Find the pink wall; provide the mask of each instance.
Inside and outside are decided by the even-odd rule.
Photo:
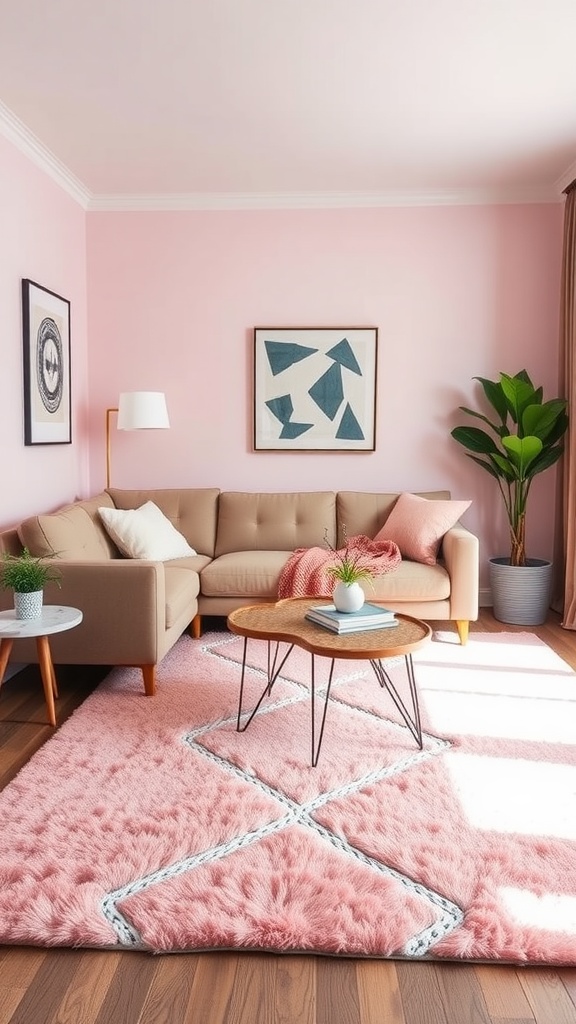
[[[0,438],[2,465],[2,483],[0,489],[0,527],[11,526],[28,514],[56,507],[86,491],[88,478],[88,450],[86,438],[87,383],[85,213],[74,199],[0,135],[0,309],[3,315],[0,342],[1,365]],[[26,447],[24,443],[21,278],[29,278],[71,301],[71,350],[73,429],[72,445],[47,445]]]
[[[224,489],[271,490],[310,489],[417,490],[448,487],[455,496],[475,499],[464,521],[482,537],[482,558],[507,552],[507,534],[495,482],[478,470],[449,436],[458,405],[476,402],[475,375],[492,377],[526,367],[549,398],[556,395],[559,291],[563,210],[562,205],[238,212],[98,213],[88,215],[89,342],[91,491],[104,486],[104,409],[116,405],[120,390],[165,390],[172,423],[171,431],[129,434],[112,430],[112,481],[117,486],[219,486]],[[380,327],[377,447],[375,453],[349,454],[252,453],[251,448],[252,327],[364,325]],[[529,555],[551,557],[553,514],[549,499],[555,471],[535,483],[528,531]]]
[[[507,531],[495,483],[476,468],[449,436],[458,405],[476,403],[475,375],[494,377],[526,367],[550,398],[557,392],[558,314],[563,212],[562,204],[337,210],[85,214],[80,205],[4,138],[0,137],[0,307],[3,311],[0,427],[4,479],[0,494],[0,528],[103,488],[105,476],[104,417],[122,390],[159,389],[167,394],[173,429],[163,432],[112,434],[112,483],[122,486],[219,486],[226,489],[266,490],[340,488],[414,490],[448,487],[454,496],[474,499],[465,521],[480,535],[482,560],[507,550]],[[377,325],[380,333],[376,452],[360,454],[252,453],[252,327]],[[71,300],[73,445],[23,446],[21,278],[29,277]],[[529,554],[552,556],[554,470],[535,481],[528,525]]]

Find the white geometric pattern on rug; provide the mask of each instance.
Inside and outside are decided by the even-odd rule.
[[[108,894],[103,902],[103,912],[116,931],[120,943],[133,946],[141,945],[141,936],[119,909],[119,905],[130,897],[206,864],[217,861],[266,838],[270,835],[299,824],[311,830],[332,847],[374,871],[387,875],[399,882],[413,895],[428,901],[436,917],[431,924],[410,938],[398,952],[408,957],[425,955],[434,943],[461,923],[463,911],[440,894],[401,874],[377,859],[369,857],[314,819],[313,812],[330,801],[350,794],[391,775],[407,771],[441,752],[447,745],[446,741],[424,734],[424,748],[382,767],[365,772],[302,803],[295,802],[287,792],[271,785],[243,769],[230,758],[222,757],[209,749],[210,733],[230,726],[241,745],[244,737],[236,731],[237,715],[194,730],[186,735],[185,742],[228,772],[278,800],[284,810],[283,814],[252,831],[234,837],[219,846],[192,855]],[[265,716],[302,701],[309,716],[310,697],[308,689],[298,683],[299,694],[278,700],[270,699],[256,714]],[[365,715],[380,727],[384,725],[404,733],[409,743],[414,743],[405,725],[384,720],[358,706],[354,710],[361,715]],[[226,640],[203,647],[206,652],[220,658],[223,648],[235,641]],[[335,680],[329,701],[337,705],[337,689],[348,677]],[[325,686],[317,689],[318,696],[324,697]],[[265,680],[265,672],[251,668]],[[334,714],[330,707],[327,715]],[[361,675],[370,675],[369,670]]]

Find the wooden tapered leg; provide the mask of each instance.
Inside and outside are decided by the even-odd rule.
[[[458,633],[460,639],[461,645],[465,645],[467,643],[469,634],[469,620],[457,620],[456,623]]]
[[[39,664],[40,668],[48,714],[48,720],[52,726],[56,727],[56,715],[54,699],[55,675],[51,655],[48,636],[38,636],[36,640]]]
[[[0,686],[1,686],[8,662],[13,645],[13,639],[8,638],[0,639]]]
[[[201,634],[201,615],[197,614],[192,621],[190,625],[190,632],[193,638],[200,638]]]
[[[145,692],[146,696],[155,696],[155,672],[156,666],[152,664],[150,665],[146,665],[140,666],[142,672]]]

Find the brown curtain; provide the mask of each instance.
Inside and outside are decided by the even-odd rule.
[[[567,399],[570,423],[565,439],[565,453],[560,465],[558,478],[560,498],[557,506],[560,520],[556,534],[557,541],[556,546],[555,564],[562,570],[557,581],[559,597],[557,606],[562,616],[562,626],[567,629],[576,630],[576,180],[566,191],[567,197],[565,202],[560,321],[560,394]]]

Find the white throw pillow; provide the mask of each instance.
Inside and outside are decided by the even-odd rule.
[[[127,557],[157,561],[164,561],[198,554],[189,545],[185,538],[162,512],[151,500],[136,509],[124,510],[102,507],[98,509],[101,518],[106,530],[121,552]]]

